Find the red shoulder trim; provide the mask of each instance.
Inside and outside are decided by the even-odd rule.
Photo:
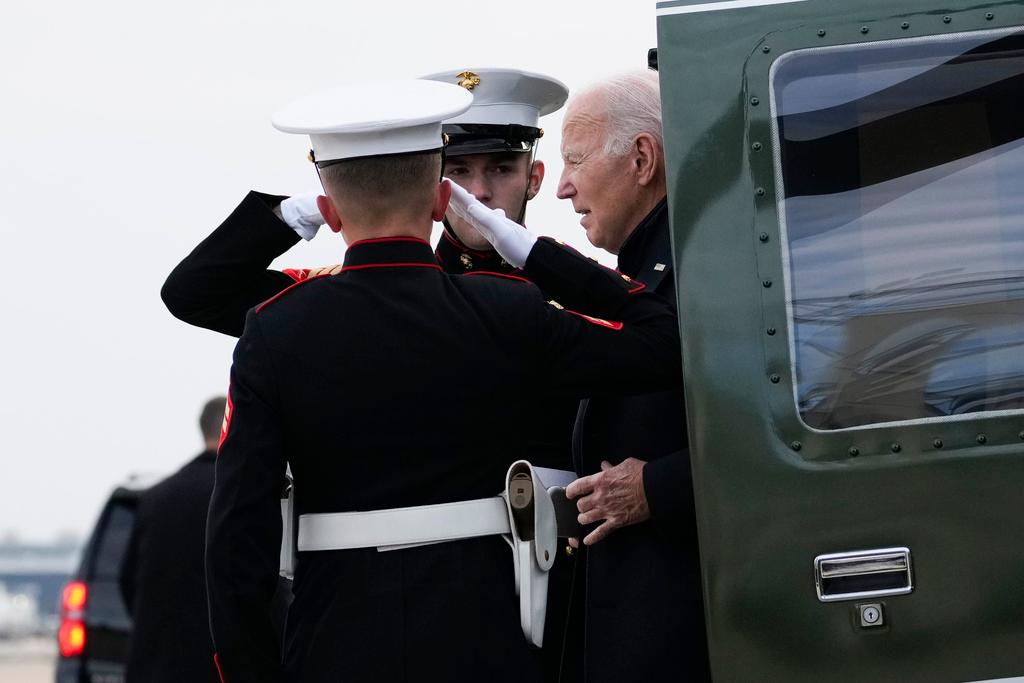
[[[357,241],[348,245],[348,249],[359,245],[376,243],[399,242],[412,242],[429,245],[429,243],[422,239],[411,237],[384,237],[380,238],[371,238]]]
[[[614,321],[610,321],[590,316],[574,311],[565,308],[566,312],[577,316],[593,324],[611,329],[617,331],[623,329],[624,325],[622,322]]]
[[[532,282],[524,277],[508,274],[489,271],[470,271],[470,272],[462,274],[462,276],[487,275],[532,284]]]
[[[296,282],[282,290],[256,307],[255,311],[258,315],[265,307],[284,296],[285,294],[302,285],[307,283],[330,275],[332,273],[321,273]]]

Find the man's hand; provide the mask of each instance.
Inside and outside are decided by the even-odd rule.
[[[290,227],[304,240],[309,241],[314,237],[324,221],[318,208],[316,194],[309,194],[290,197],[282,201],[279,207],[281,219]]]
[[[646,463],[635,458],[628,458],[618,465],[612,466],[607,460],[601,463],[601,472],[575,480],[566,489],[566,494],[569,499],[579,498],[577,505],[579,511],[578,520],[582,526],[603,520],[605,521],[582,540],[585,545],[593,545],[607,536],[617,528],[641,522],[650,518],[650,512],[643,485],[643,468]]]
[[[522,226],[507,218],[501,209],[491,209],[480,202],[470,193],[457,184],[449,180],[444,180],[452,186],[452,195],[449,204],[449,209],[476,229],[494,248],[505,261],[518,268],[523,268],[537,237]]]

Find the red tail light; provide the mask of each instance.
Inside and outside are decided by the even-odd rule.
[[[58,643],[61,656],[70,657],[81,655],[84,650],[86,637],[85,629],[82,619],[88,596],[87,586],[83,582],[74,581],[65,586],[62,594],[61,609],[61,623],[58,633]]]
[[[87,587],[83,582],[77,581],[73,581],[66,585],[63,591],[62,598],[62,609],[65,614],[82,611],[85,607],[88,591]]]
[[[86,637],[84,624],[80,621],[75,620],[63,619],[58,634],[58,639],[60,654],[64,657],[70,657],[81,655],[84,650]]]

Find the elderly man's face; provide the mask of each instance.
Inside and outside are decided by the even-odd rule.
[[[582,215],[580,222],[592,244],[616,255],[635,226],[636,202],[636,188],[629,155],[618,157],[606,155],[603,148],[606,137],[604,120],[588,115],[581,106],[571,108],[566,116],[562,133],[562,154],[564,165],[557,192],[558,198],[571,200],[575,211]]]

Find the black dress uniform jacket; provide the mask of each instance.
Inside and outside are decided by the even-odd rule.
[[[286,197],[250,192],[228,218],[190,253],[169,275],[161,291],[162,298],[172,315],[190,324],[237,337],[241,335],[247,311],[297,282],[324,272],[330,272],[332,268],[269,270],[271,262],[299,242],[299,236],[271,210]],[[572,469],[571,442],[576,412],[576,401],[563,398],[550,398],[541,393],[537,398],[536,419],[530,424],[528,457],[535,465],[560,469]],[[488,272],[513,275],[523,275],[493,251],[479,251],[468,248],[445,230],[434,254],[443,271],[453,274]],[[445,383],[458,383],[466,373],[476,371],[455,358],[446,360],[449,371]],[[447,422],[457,429],[458,416],[450,416]]]
[[[219,679],[214,663],[214,650],[209,628],[204,568],[205,533],[208,507],[214,479],[214,451],[205,451],[174,474],[143,493],[140,498],[134,527],[120,575],[121,590],[134,624],[132,632],[126,674],[127,683],[177,683],[187,681],[216,683]]]
[[[202,242],[171,272],[160,294],[172,314],[190,324],[237,337],[241,335],[247,311],[297,282],[333,268],[276,271],[268,269],[273,260],[295,245],[300,238],[272,211],[285,197],[251,192],[222,224]],[[534,414],[528,426],[526,446],[520,456],[539,466],[572,470],[571,443],[578,403],[575,398],[549,395],[540,386],[534,400]],[[552,683],[558,681],[575,558],[560,553],[550,574],[548,606],[543,649],[545,678]],[[446,230],[436,246],[435,257],[444,271],[453,274],[489,272],[521,276],[522,272],[504,261],[496,252],[469,249]],[[443,360],[447,371],[442,387],[463,382],[465,375],[489,371],[471,367],[454,355]],[[462,428],[461,416],[450,414],[442,418],[446,428],[457,431]],[[483,447],[500,437],[492,436]]]
[[[300,514],[403,507],[487,497],[499,491],[508,465],[521,456],[537,387],[566,396],[635,392],[678,384],[681,372],[676,321],[669,307],[634,283],[548,241],[538,240],[527,264],[590,280],[589,318],[549,305],[534,284],[502,276],[453,277],[442,272],[427,242],[402,237],[351,244],[337,273],[308,280],[250,312],[232,364],[228,427],[219,452],[208,528],[207,574],[214,639],[226,683],[266,681],[538,681],[537,653],[521,634],[510,552],[502,538],[489,537],[382,553],[369,549],[299,553],[282,667],[267,613],[277,574],[280,525],[279,493],[286,462],[291,463]],[[467,373],[459,383],[448,382],[448,365],[455,360],[487,373]],[[459,419],[458,430],[445,420]]]
[[[703,611],[698,544],[682,387],[642,395],[593,397],[580,403],[572,451],[577,471],[583,476],[599,472],[602,459],[616,465],[631,456],[647,462],[642,475],[651,517],[648,521],[618,529],[598,543],[585,549],[577,564],[577,587],[583,582],[586,591],[576,591],[576,606],[569,631],[584,634],[584,677],[587,683],[618,683],[622,681],[710,681]],[[676,303],[667,207],[664,200],[637,226],[619,253],[619,271],[644,283],[674,309]],[[559,280],[561,273],[527,268],[526,275],[543,288],[561,290],[566,306],[574,303],[564,292],[572,286]]]

